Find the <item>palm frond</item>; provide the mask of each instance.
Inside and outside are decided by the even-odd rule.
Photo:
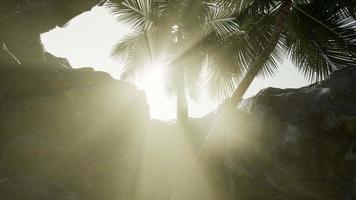
[[[290,48],[289,52],[290,58],[300,72],[307,78],[311,81],[316,81],[321,80],[328,76],[330,72],[334,70],[333,64],[325,55],[316,44],[312,43],[307,44],[300,41],[296,41]]]
[[[244,70],[245,68],[246,72],[252,64],[259,56],[263,51],[269,43],[269,41],[272,36],[272,32],[274,28],[276,17],[277,16],[275,12],[268,15],[258,14],[245,18],[243,15],[241,18],[241,22],[242,26],[246,32],[239,36],[235,36],[234,40],[232,44],[237,52],[238,57],[238,61]],[[283,34],[272,52],[269,56],[267,60],[263,65],[262,69],[259,74],[265,77],[268,76],[273,76],[275,72],[278,68],[279,63],[280,63],[287,51],[287,47],[285,45],[285,40]]]
[[[314,0],[309,0],[314,4],[318,4],[320,9],[325,11],[329,11],[334,12],[341,9],[347,9],[350,15],[351,16],[355,18],[356,18],[356,0],[342,0],[332,1]]]
[[[240,7],[240,15],[247,15],[245,14],[252,16],[258,14],[269,14],[273,12],[278,6],[280,3],[280,1],[270,0],[244,0],[246,1],[242,3]]]
[[[149,43],[147,34],[143,33],[137,33],[128,35],[121,39],[114,47],[112,52],[112,56],[120,60],[124,64],[124,68],[123,72],[121,76],[122,79],[137,79],[140,74],[145,68],[152,57],[151,47]]]
[[[348,10],[344,8],[337,10],[320,10],[321,3],[312,3],[307,5],[301,6],[294,10],[290,19],[288,32],[287,43],[289,50],[289,55],[291,59],[297,67],[309,80],[314,81],[322,80],[333,71],[340,68],[356,64],[356,45],[353,41],[356,37],[356,22],[349,14]]]
[[[216,59],[211,59],[211,57],[208,57],[207,63],[206,74],[207,86],[211,97],[218,100],[222,100],[229,96],[233,93],[236,88],[238,81],[239,76],[233,71],[229,71],[225,69],[221,68],[218,62],[220,60]]]
[[[339,6],[343,8],[346,8],[348,11],[351,17],[352,16],[354,18],[356,18],[356,0],[343,0],[340,4]]]
[[[241,32],[237,23],[235,19],[235,15],[237,11],[237,7],[234,3],[226,1],[222,1],[220,0],[208,5],[208,8],[206,14],[205,12],[205,17],[203,27],[206,33],[206,35],[210,34],[212,32],[216,32],[218,35],[223,36],[235,34],[237,34]]]
[[[109,8],[110,12],[116,16],[118,21],[126,25],[131,29],[137,31],[146,31],[153,28],[156,13],[154,9],[152,9],[152,0],[125,0],[120,3],[116,3],[110,2],[104,5]]]
[[[263,77],[269,77],[274,76],[277,71],[278,71],[280,64],[281,64],[288,53],[288,49],[285,43],[285,37],[286,36],[282,35],[274,49],[269,56],[269,57],[262,67],[262,68],[258,75],[262,76]]]

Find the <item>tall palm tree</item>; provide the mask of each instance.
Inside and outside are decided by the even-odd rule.
[[[170,57],[168,64],[175,75],[172,79],[173,90],[177,93],[177,120],[187,120],[188,110],[185,95],[188,83],[193,83],[199,75],[204,64],[208,63],[210,75],[209,81],[213,95],[221,98],[231,95],[228,106],[235,107],[241,101],[242,97],[254,79],[259,74],[267,75],[274,73],[278,66],[277,62],[287,54],[304,75],[312,80],[320,80],[336,69],[355,63],[355,25],[354,20],[355,0],[324,1],[320,0],[200,0],[196,1],[180,0],[127,0],[108,4],[114,13],[118,16],[119,21],[129,25],[136,32],[127,36],[117,44],[114,54],[120,57],[125,61],[126,69],[122,77],[137,76],[138,72],[146,66],[147,57],[153,60],[163,55]],[[241,70],[245,70],[245,75],[236,89],[236,82]],[[238,23],[246,33],[240,34]]]
[[[219,88],[217,95],[225,95],[232,88],[234,88],[240,73],[240,67],[235,60],[238,55],[227,45],[229,41],[241,33],[235,18],[237,5],[234,1],[210,0],[203,1],[177,0],[126,0],[118,2],[112,2],[107,4],[111,10],[117,17],[120,22],[129,26],[133,31],[120,40],[114,49],[113,55],[119,57],[125,63],[125,69],[122,75],[123,79],[139,76],[141,71],[150,66],[149,63],[164,58],[171,73],[170,88],[177,94],[177,121],[184,121],[188,119],[188,109],[186,95],[187,91],[191,94],[194,90],[194,86],[197,84],[202,71],[205,66],[209,73],[208,80],[210,86],[214,88]]]
[[[268,11],[263,13],[264,17],[274,17],[273,24],[267,24],[272,28],[269,34],[270,36],[263,39],[261,34],[259,42],[265,41],[261,51],[256,55],[256,59],[251,59],[247,72],[237,88],[231,98],[234,107],[240,102],[244,94],[254,79],[265,67],[271,73],[275,67],[273,60],[280,57],[275,54],[286,55],[288,54],[298,69],[308,78],[312,80],[320,80],[329,75],[332,71],[355,63],[356,47],[355,37],[356,29],[356,23],[352,15],[354,13],[349,9],[355,9],[355,1],[339,1],[327,1],[330,3],[325,3],[325,1],[315,0],[305,1],[307,0],[292,0],[268,1],[260,1],[256,0],[249,6],[253,8],[247,8],[247,12],[252,12],[248,9],[255,9],[262,6]],[[274,9],[274,6],[279,3],[278,9]],[[260,34],[264,32],[260,31],[253,34]],[[254,44],[254,49],[258,49]]]
[[[260,74],[264,75],[272,74],[277,68],[277,61],[286,55],[293,61],[296,66],[305,76],[311,80],[318,80],[322,79],[337,69],[348,66],[355,65],[356,61],[356,24],[355,19],[356,1],[352,0],[329,1],[315,0],[306,1],[300,0],[282,0],[278,1],[270,0],[251,0],[245,3],[244,11],[240,12],[237,21],[241,23],[241,28],[247,32],[237,37],[234,42],[235,50],[239,52],[241,64],[246,70],[245,75],[231,97],[223,107],[208,135],[207,139],[203,144],[198,154],[198,158],[203,160],[209,166],[209,171],[215,174],[225,167],[224,160],[224,153],[227,149],[227,139],[226,134],[218,134],[220,125],[229,117],[229,111],[234,110],[241,100],[245,92],[256,76]],[[221,180],[214,180],[227,189],[228,179],[223,174],[219,174]],[[216,153],[217,150],[222,153]]]
[[[247,32],[237,37],[234,43],[237,52],[238,50],[242,58],[241,63],[246,70],[243,78],[227,102],[211,130],[208,137],[210,141],[204,144],[200,153],[208,154],[209,146],[219,134],[215,134],[217,125],[225,118],[224,113],[234,109],[238,105],[246,91],[256,76],[260,74],[264,75],[273,74],[276,70],[278,66],[278,61],[286,56],[290,58],[298,69],[309,79],[313,81],[320,80],[327,76],[333,71],[343,67],[355,65],[356,61],[356,27],[355,14],[356,4],[354,0],[349,1],[295,0],[251,0],[246,3],[244,9],[237,17],[240,27]]]

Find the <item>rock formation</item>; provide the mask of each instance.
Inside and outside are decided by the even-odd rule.
[[[255,96],[244,101],[240,108],[246,112],[238,111],[235,115],[233,125],[230,124],[230,132],[228,146],[228,152],[225,156],[225,166],[229,176],[229,190],[241,199],[336,199],[350,200],[356,198],[356,68],[351,67],[336,71],[326,80],[299,89],[288,89],[268,88],[261,91]]]
[[[0,72],[0,187],[1,199],[58,199],[58,195],[63,195],[63,200],[76,199],[76,195],[83,199],[123,199],[128,198],[133,194],[140,160],[142,142],[149,117],[144,93],[131,84],[113,79],[107,74],[103,72],[96,72],[90,68],[76,69],[57,68],[49,65],[19,66],[6,66],[0,65]],[[16,188],[16,191],[31,190],[14,194],[11,188]],[[39,190],[38,196],[27,197]],[[77,192],[74,195],[65,191]],[[31,188],[24,188],[29,184]]]
[[[0,0],[0,150],[0,199],[24,200],[22,199],[71,200],[83,199],[92,200],[135,199],[139,169],[141,160],[144,136],[147,130],[153,132],[163,128],[164,136],[174,144],[176,137],[172,132],[179,132],[175,126],[149,120],[148,107],[143,93],[131,84],[113,79],[106,73],[96,72],[90,68],[72,69],[65,60],[44,52],[39,39],[40,34],[58,26],[64,26],[71,18],[90,9],[101,1],[95,0]],[[220,163],[213,175],[234,199],[249,200],[267,199],[296,200],[318,199],[329,200],[356,200],[356,67],[336,71],[324,81],[297,89],[286,89],[268,88],[242,103],[241,107],[232,113],[229,119],[225,119],[217,154],[221,157]],[[179,144],[173,147],[151,137],[148,150],[149,157],[143,160],[150,168],[151,177],[155,178],[164,172],[183,170],[186,163],[179,163],[182,168],[173,169],[162,169],[168,166],[177,167],[177,164],[167,165],[161,159],[172,160],[170,152],[175,153],[174,161],[180,162]],[[159,189],[160,184],[164,184],[165,191],[155,192],[151,190],[145,191],[141,199],[167,199],[172,198],[186,200],[194,198],[186,191],[193,184],[185,181],[192,179],[196,170],[187,178],[179,171],[180,181],[187,184],[180,188],[181,196],[170,184],[170,177],[161,177],[152,187],[150,180],[142,184],[146,187]],[[216,115],[211,114],[205,118],[192,120],[189,127],[185,127],[187,141],[198,150]],[[160,152],[153,149],[157,145],[162,145]],[[158,163],[150,163],[155,158]],[[151,128],[146,130],[148,123]]]
[[[102,1],[100,0],[0,0],[0,43],[4,42],[9,50],[11,52],[17,57],[20,62],[45,62],[44,51],[40,39],[40,34],[48,31],[58,26],[65,26],[68,21],[74,17],[84,12],[89,10]]]
[[[145,146],[145,153],[151,156],[144,159],[145,165],[153,178],[171,171],[182,173],[181,168],[190,171],[186,163],[179,163],[180,159],[179,143],[173,142],[174,138],[180,138],[181,142],[186,141],[183,151],[190,152],[188,144],[198,148],[214,119],[214,113],[202,119],[193,120],[190,127],[186,127],[184,137],[179,137],[179,132],[171,136],[179,127],[150,121],[144,94],[131,84],[113,79],[105,72],[96,72],[90,68],[76,69],[67,68],[54,64],[34,64],[30,66],[6,65],[0,64],[0,185],[1,199],[23,199],[32,195],[34,199],[76,199],[135,199],[139,168],[141,163],[144,134],[155,134]],[[242,107],[225,120],[222,136],[228,136],[220,146],[222,150],[215,153],[221,155],[223,165],[215,168],[214,176],[224,179],[217,182],[234,198],[249,200],[256,199],[304,199],[351,200],[355,198],[356,158],[356,90],[356,68],[347,68],[334,72],[327,80],[298,89],[287,89],[267,88],[251,98],[244,101]],[[164,176],[159,178],[164,182],[151,185],[149,180],[143,184],[154,190],[144,191],[142,199],[149,199],[155,197],[166,199],[171,196],[170,191],[175,193],[175,199],[183,195],[185,200],[193,197],[187,190],[197,193],[194,189],[187,187],[187,184],[199,188],[193,181],[194,173],[185,178],[184,172],[180,177],[179,193],[170,187],[168,177]],[[174,170],[165,168],[168,161],[177,162]],[[161,188],[168,188],[167,191],[155,191]],[[166,144],[169,141],[176,146]],[[152,127],[147,129],[148,123]]]

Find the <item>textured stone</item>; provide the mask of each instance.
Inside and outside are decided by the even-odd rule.
[[[226,192],[231,194],[231,198],[248,200],[261,199],[303,199],[352,200],[356,198],[356,158],[356,67],[351,67],[336,71],[323,81],[302,88],[290,89],[268,88],[261,91],[255,96],[244,100],[237,110],[225,115],[216,129],[215,138],[211,141],[217,143],[210,146],[208,166],[212,166],[209,172],[219,174],[212,181],[227,188]],[[202,119],[192,120],[192,136],[203,142],[210,129],[217,117],[216,113],[212,113]]]
[[[7,46],[10,52],[11,52],[18,58],[21,63],[26,62],[45,62],[44,51],[40,39],[40,34],[48,31],[58,26],[64,26],[69,20],[82,13],[89,10],[102,0],[0,0],[1,7],[0,8],[0,43],[4,42]]]
[[[97,72],[90,68],[74,69],[67,69],[54,67],[44,64],[34,64],[30,66],[0,66],[0,162],[0,179],[4,171],[5,178],[11,175],[23,175],[61,183],[76,193],[83,199],[113,199],[119,196],[129,197],[134,191],[138,173],[142,144],[149,117],[149,112],[144,93],[131,84],[113,79],[109,74],[102,72]],[[33,199],[50,199],[48,192],[35,182],[29,194],[38,193],[44,196]],[[23,196],[19,197],[1,199],[27,199]],[[22,185],[16,185],[21,191]]]
[[[10,178],[0,180],[0,199],[23,200],[78,200],[79,198],[75,193],[66,191],[62,185],[56,183],[43,180],[27,176],[14,176]]]
[[[253,181],[261,181],[261,184],[272,188],[274,199],[279,194],[281,199],[351,199],[356,198],[355,187],[356,169],[354,156],[356,149],[355,119],[356,115],[356,68],[350,67],[332,73],[330,77],[323,81],[299,89],[288,89],[268,88],[261,91],[254,97],[245,100],[239,108],[246,111],[251,117],[248,123],[258,124],[262,126],[259,132],[260,137],[249,143],[249,145],[256,145],[260,151],[255,158],[248,162],[238,159],[243,149],[233,151],[229,157],[232,158],[235,167],[230,168],[232,177],[236,177],[236,185],[240,184],[241,169],[235,166],[242,166],[248,177],[253,177]],[[237,135],[242,134],[247,137],[251,134],[250,130],[242,130],[237,128],[230,134]],[[242,191],[237,187],[237,191],[245,193],[247,191]],[[260,191],[264,191],[263,187],[258,187]]]

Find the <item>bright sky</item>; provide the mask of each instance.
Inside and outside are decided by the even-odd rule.
[[[109,72],[115,78],[119,79],[121,73],[122,67],[120,63],[109,57],[113,46],[127,31],[125,27],[119,24],[112,15],[102,7],[94,7],[91,11],[82,14],[71,20],[66,28],[56,28],[47,33],[41,34],[41,39],[47,51],[57,56],[67,58],[73,67],[77,68],[84,67],[92,67],[97,70]],[[163,70],[158,70],[145,75],[140,81],[135,82],[139,89],[145,90],[150,110],[151,117],[156,119],[167,120],[175,118],[176,114],[176,102],[174,97],[168,97],[163,83],[164,79],[163,74]],[[245,96],[249,97],[255,94],[260,90],[267,87],[292,88],[307,85],[308,83],[303,77],[293,66],[287,59],[285,62],[281,64],[279,72],[273,77],[266,79],[257,78],[250,87]],[[198,97],[197,101],[189,100],[189,111],[191,117],[201,117],[215,109],[219,103],[210,99],[206,91],[202,90]]]

